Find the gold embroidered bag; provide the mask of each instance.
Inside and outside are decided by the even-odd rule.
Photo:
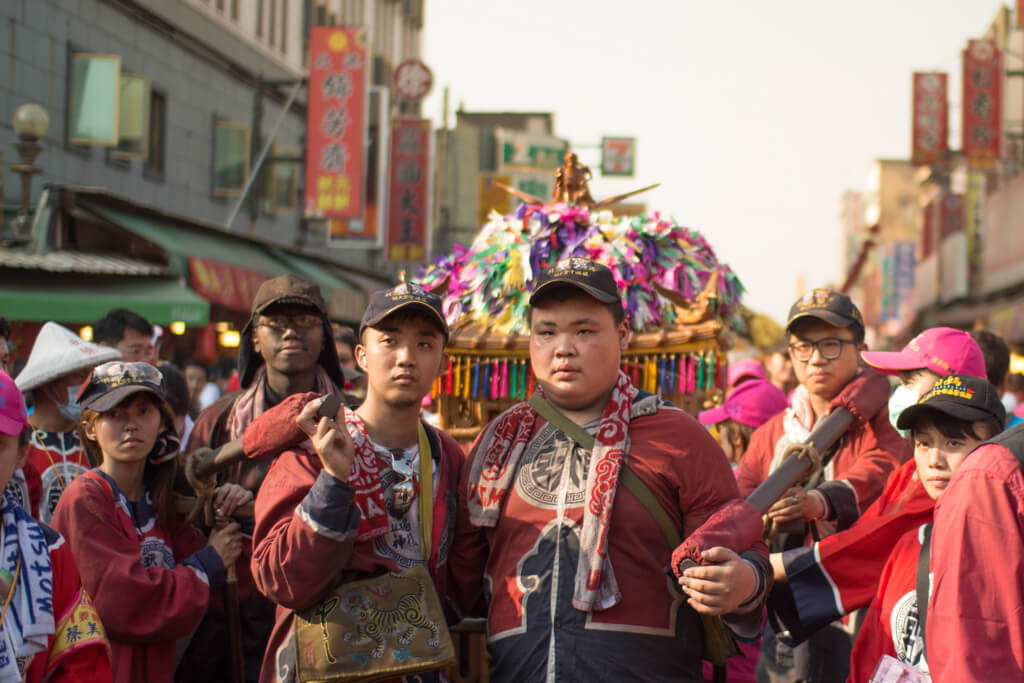
[[[320,603],[308,609],[294,612],[297,676],[300,683],[338,683],[352,681],[369,681],[446,668],[455,662],[455,652],[439,596],[426,565],[417,565],[403,571],[341,584]],[[419,432],[420,474],[420,495],[419,506],[422,555],[429,559],[432,524],[432,457],[429,439],[421,422]]]

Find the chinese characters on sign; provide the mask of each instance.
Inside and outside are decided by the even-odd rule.
[[[916,165],[932,164],[942,160],[948,149],[948,130],[947,73],[924,73],[918,72],[913,74],[912,163]]]
[[[1002,72],[1001,55],[995,42],[990,40],[970,40],[963,55],[962,149],[970,168],[983,168],[992,167],[1001,155],[1002,122],[1001,101],[1002,94],[1001,89]]]
[[[398,117],[392,120],[388,220],[387,258],[393,262],[421,262],[427,257],[428,213],[429,147],[430,121],[415,117]]]
[[[366,49],[364,28],[313,27],[311,43],[306,161],[305,213],[307,217],[326,218],[362,218],[364,209],[364,144],[366,88]]]
[[[416,59],[408,59],[399,64],[393,74],[392,85],[397,96],[403,101],[412,103],[419,102],[429,93],[433,83],[432,71],[420,60]]]
[[[636,138],[603,137],[601,146],[602,150],[602,157],[601,168],[603,176],[619,176],[630,177],[634,175]]]

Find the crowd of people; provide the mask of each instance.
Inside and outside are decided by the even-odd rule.
[[[491,680],[794,681],[1024,681],[1024,436],[1007,343],[991,333],[928,328],[897,352],[870,351],[858,306],[842,292],[815,288],[793,304],[782,341],[762,357],[739,360],[729,367],[725,400],[694,418],[662,397],[638,389],[620,369],[630,330],[612,272],[587,258],[571,258],[538,273],[531,285],[529,357],[537,391],[489,423],[468,450],[425,418],[424,401],[446,364],[449,329],[439,296],[410,282],[372,294],[357,331],[333,327],[318,286],[288,274],[262,283],[254,298],[234,371],[195,360],[161,364],[154,326],[130,310],[116,309],[95,324],[92,343],[52,321],[43,324],[21,368],[9,374],[7,323],[0,318],[0,515],[0,681],[258,681],[265,683],[406,676],[406,680],[446,680],[447,624],[469,616],[486,618]],[[814,466],[762,513],[743,498],[766,485],[793,452],[841,414],[851,415],[832,444],[807,456]],[[186,518],[180,500],[199,496],[211,514]],[[219,474],[200,477],[197,465],[231,452]]]

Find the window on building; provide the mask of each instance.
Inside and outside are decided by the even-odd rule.
[[[150,79],[144,76],[128,73],[122,73],[120,79],[119,109],[118,118],[118,142],[116,148],[111,151],[112,158],[129,159],[144,159],[147,155],[147,146],[149,135],[149,111],[151,102],[150,87]]]
[[[213,164],[212,191],[214,196],[230,196],[240,194],[248,178],[250,162],[250,127],[244,124],[220,120],[214,120]]]
[[[120,75],[121,59],[119,55],[83,53],[71,53],[68,88],[67,141],[75,145],[92,145],[115,146],[118,142],[118,110],[120,90]]]
[[[223,12],[225,6],[224,1],[225,0],[216,0],[215,4],[215,8],[219,11]]]
[[[165,93],[153,91],[150,96],[149,119],[149,137],[147,147],[147,154],[144,164],[144,174],[151,176],[163,177],[165,168],[166,138],[167,106],[167,101]]]
[[[280,146],[275,143],[272,148],[271,155],[272,161],[266,163],[262,172],[263,178],[263,195],[265,199],[266,209],[271,212],[282,212],[295,211],[297,207],[298,180],[300,148],[292,146]]]
[[[269,12],[268,33],[269,45],[273,48],[276,44],[277,9],[277,4],[276,0],[270,0],[269,5]]]
[[[264,35],[264,20],[263,16],[264,10],[264,0],[256,0],[256,37],[262,39]]]
[[[239,0],[231,0],[230,7],[230,16],[232,20],[237,21],[239,20]]]
[[[280,50],[282,55],[287,55],[288,25],[288,4],[288,0],[281,0],[282,7],[281,20],[281,31]]]

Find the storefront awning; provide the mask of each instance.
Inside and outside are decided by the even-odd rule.
[[[365,293],[314,260],[241,237],[203,227],[190,227],[170,219],[166,220],[80,199],[78,206],[158,246],[168,254],[170,270],[189,279],[194,290],[207,300],[235,310],[248,311],[256,289],[264,279],[291,272],[316,283],[320,287],[333,319],[360,320],[366,304]]]
[[[21,321],[58,321],[68,323],[92,323],[114,308],[129,308],[155,324],[166,325],[175,321],[182,321],[189,325],[198,326],[208,324],[210,303],[176,281],[156,279],[138,279],[96,280],[85,278],[51,280],[34,282],[26,278],[13,280],[5,278],[0,284],[0,310],[7,319]]]

